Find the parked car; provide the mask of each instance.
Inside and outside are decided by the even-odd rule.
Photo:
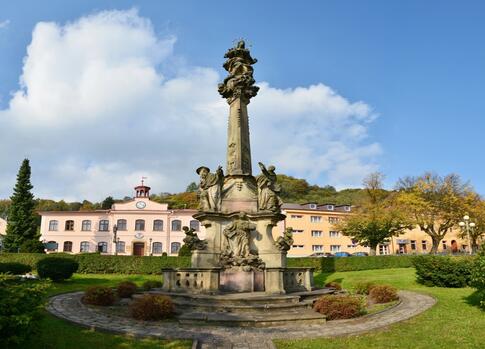
[[[335,255],[335,257],[351,257],[352,255],[350,253],[346,252],[336,252]]]
[[[316,252],[310,255],[309,256],[309,257],[320,258],[333,257],[334,255],[330,253],[320,252]]]
[[[366,256],[370,255],[366,252],[356,252],[351,255],[353,256]]]

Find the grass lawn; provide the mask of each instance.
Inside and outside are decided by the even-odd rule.
[[[481,311],[476,305],[478,301],[474,296],[474,290],[470,288],[457,289],[445,288],[431,288],[416,284],[414,268],[392,269],[372,270],[353,272],[341,272],[329,274],[320,274],[315,277],[317,284],[332,281],[342,282],[344,288],[350,288],[356,283],[362,281],[371,281],[393,285],[400,289],[412,290],[432,295],[439,301],[433,308],[418,316],[404,322],[398,323],[387,328],[373,333],[349,337],[284,341],[280,340],[274,341],[279,349],[314,348],[337,349],[370,348],[374,349],[385,348],[433,349],[454,348],[464,349],[469,348],[485,348],[485,312]]]
[[[151,339],[135,339],[131,337],[122,335],[115,335],[102,332],[98,332],[74,325],[59,319],[45,312],[45,316],[40,321],[40,334],[23,343],[22,348],[37,349],[82,349],[127,348],[146,349],[158,348],[181,349],[191,348],[192,342],[184,340],[170,341]],[[152,275],[119,275],[97,274],[75,274],[71,280],[60,283],[53,283],[48,292],[49,296],[66,292],[82,290],[92,285],[114,286],[122,281],[129,280],[134,282],[141,286],[144,281],[151,280],[160,280],[160,276]]]

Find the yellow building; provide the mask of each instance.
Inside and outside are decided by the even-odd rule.
[[[283,213],[287,216],[286,220],[279,224],[279,231],[283,232],[286,227],[292,227],[294,242],[293,246],[288,252],[288,257],[300,257],[314,255],[321,255],[325,253],[347,252],[352,254],[358,252],[369,252],[369,248],[358,244],[350,238],[341,234],[335,227],[340,220],[351,213],[352,207],[348,205],[341,205],[309,203],[305,204],[283,204]],[[414,254],[429,253],[432,246],[431,237],[423,232],[418,228],[407,231],[400,236],[391,238],[389,243],[378,246],[377,254],[383,255],[388,254]],[[438,252],[456,252],[468,250],[468,242],[458,237],[459,231],[455,230],[446,235],[439,247]]]

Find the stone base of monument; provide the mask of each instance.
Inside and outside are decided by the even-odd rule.
[[[289,293],[284,295],[269,295],[263,292],[222,293],[215,295],[182,293],[174,292],[165,292],[161,289],[147,292],[151,294],[160,294],[170,296],[175,305],[176,311],[176,317],[181,324],[214,325],[223,326],[256,327],[294,324],[321,324],[326,321],[325,316],[312,310],[313,302],[320,296],[334,293],[335,289],[327,288],[310,291]]]
[[[219,289],[222,292],[256,292],[265,290],[264,279],[264,271],[249,271],[229,270],[225,270],[220,272],[220,276]]]

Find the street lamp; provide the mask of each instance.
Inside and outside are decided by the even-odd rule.
[[[117,231],[118,229],[116,224],[114,224],[113,227],[113,232],[114,236],[113,238],[113,242],[115,245],[115,255],[117,255],[118,251],[118,247],[117,249],[119,238],[117,238]]]
[[[460,227],[467,235],[469,246],[469,253],[470,255],[473,253],[472,248],[472,244],[470,235],[470,231],[471,231],[475,228],[475,224],[474,222],[470,222],[470,218],[467,214],[463,217],[463,221],[460,221],[459,224]]]

